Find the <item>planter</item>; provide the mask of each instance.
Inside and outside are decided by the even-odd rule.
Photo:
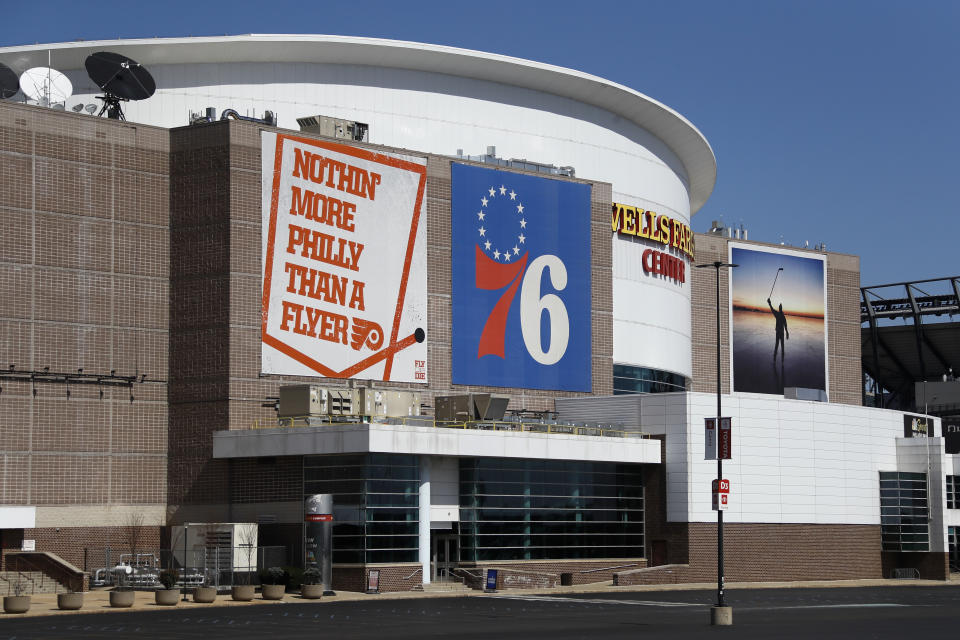
[[[4,612],[10,614],[16,614],[25,613],[29,610],[31,602],[31,595],[21,595],[19,596],[5,596],[3,602]]]
[[[284,596],[286,586],[281,584],[282,585],[262,585],[262,590],[261,595],[263,600],[281,600]]]
[[[131,590],[127,591],[119,591],[115,590],[110,592],[109,600],[111,607],[120,608],[129,608],[134,604],[136,592]]]
[[[83,592],[73,592],[71,593],[64,593],[58,594],[57,599],[58,608],[61,610],[79,610],[83,604]]]
[[[253,598],[255,593],[255,589],[253,585],[240,585],[232,587],[231,594],[233,600],[238,601],[251,601]]]
[[[179,589],[162,589],[154,592],[155,596],[155,604],[161,606],[176,606],[179,602],[181,593]]]
[[[193,601],[197,603],[212,603],[216,600],[217,590],[215,587],[199,587],[193,590]]]
[[[301,597],[305,599],[320,599],[323,593],[324,587],[322,584],[303,584],[301,587]]]

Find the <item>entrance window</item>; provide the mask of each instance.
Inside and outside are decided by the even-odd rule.
[[[882,550],[887,551],[929,551],[929,538],[927,488],[926,475],[922,473],[880,472],[880,497]]]
[[[362,563],[417,562],[419,549],[419,468],[416,456],[394,454],[366,454],[368,455],[304,456],[304,491],[306,495],[321,493],[334,494],[333,559],[334,563]]]
[[[644,558],[644,501],[641,466],[631,464],[489,458],[462,459],[460,463],[461,558],[466,561],[613,558]]]

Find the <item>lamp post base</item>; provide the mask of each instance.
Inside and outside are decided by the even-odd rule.
[[[728,626],[732,625],[733,616],[732,607],[730,606],[712,606],[710,612],[710,622],[712,626]]]

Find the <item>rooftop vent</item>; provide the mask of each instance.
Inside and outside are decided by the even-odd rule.
[[[330,137],[364,142],[368,142],[369,124],[320,115],[297,118],[301,132],[317,134]]]

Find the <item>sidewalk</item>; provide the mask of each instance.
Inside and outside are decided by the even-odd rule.
[[[458,597],[488,597],[482,592],[395,592],[371,595],[364,593],[339,591],[336,596],[326,596],[319,600],[307,600],[294,593],[288,593],[279,601],[262,600],[259,594],[250,602],[233,602],[228,591],[217,596],[216,603],[198,604],[189,599],[185,602],[181,599],[177,606],[157,606],[152,592],[137,592],[134,606],[128,609],[110,607],[108,590],[101,589],[85,592],[83,608],[76,611],[62,611],[57,608],[56,594],[36,594],[32,596],[30,611],[24,614],[0,614],[0,620],[18,617],[78,615],[111,612],[181,610],[194,612],[219,607],[270,606],[295,603],[321,605],[337,602],[379,599],[412,599]],[[733,582],[725,584],[728,592],[740,589],[814,588],[845,588],[879,586],[887,587],[954,586],[960,584],[960,574],[953,574],[949,581],[875,579],[863,580],[743,583]],[[514,589],[498,591],[496,595],[551,595],[608,592],[614,593],[631,592],[653,592],[711,590],[716,588],[716,583],[698,583],[613,587],[610,581],[581,585],[556,587],[551,589]]]

